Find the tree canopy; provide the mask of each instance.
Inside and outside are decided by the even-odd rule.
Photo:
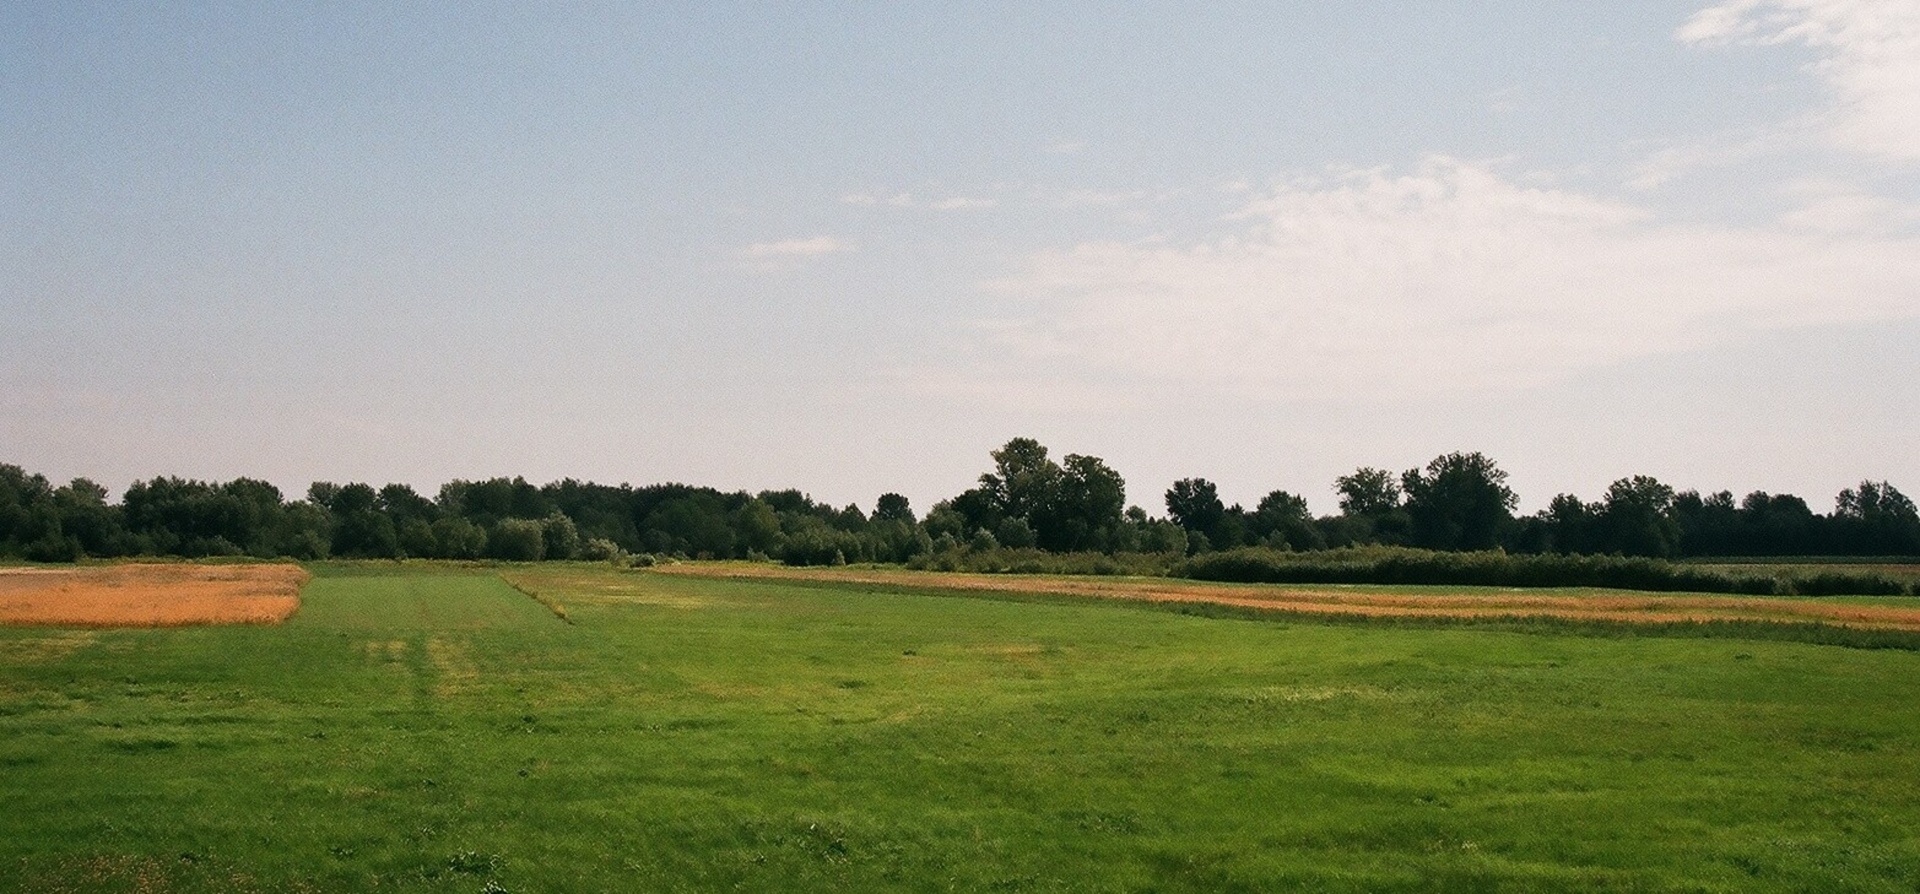
[[[1911,499],[1886,480],[1865,479],[1837,494],[1834,512],[1823,516],[1794,494],[1681,491],[1648,475],[1618,478],[1595,502],[1562,493],[1534,516],[1514,517],[1517,500],[1504,470],[1480,452],[1450,452],[1398,475],[1364,465],[1332,482],[1340,512],[1316,517],[1300,493],[1271,489],[1250,511],[1223,501],[1218,485],[1203,477],[1180,478],[1163,491],[1165,517],[1129,504],[1123,476],[1097,455],[1070,453],[1057,462],[1038,440],[1019,436],[993,451],[977,485],[932,506],[921,519],[899,492],[879,494],[870,512],[818,502],[797,489],[737,493],[677,483],[611,486],[569,479],[538,486],[519,477],[445,482],[429,497],[405,483],[315,482],[294,499],[269,482],[244,477],[221,483],[162,476],[132,483],[116,504],[105,486],[84,477],[59,486],[18,466],[0,464],[0,556],[42,561],[135,555],[496,559],[607,558],[629,553],[814,562],[901,562],[950,550],[1022,548],[1056,551],[1187,553],[1247,546],[1302,550],[1370,543],[1407,544],[1443,550],[1483,549],[1660,557],[1836,555],[1920,556],[1920,515]]]

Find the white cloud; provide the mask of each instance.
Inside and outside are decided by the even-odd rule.
[[[744,251],[747,256],[757,258],[813,256],[853,251],[855,244],[832,236],[819,236],[811,238],[786,240],[753,244]]]
[[[1909,0],[1727,0],[1697,12],[1675,35],[1686,44],[1725,44],[1776,45],[1799,42],[1817,50],[1823,59],[1811,67],[1826,83],[1836,100],[1829,125],[1831,138],[1842,147],[1907,161],[1920,161],[1920,4]]]
[[[1096,206],[1117,206],[1146,200],[1154,196],[1146,190],[1111,190],[1075,189],[1056,193],[1050,200],[1051,204],[1064,208],[1074,208]]]
[[[952,197],[932,202],[928,207],[935,210],[968,210],[989,209],[997,206],[997,200],[991,199],[960,197]]]
[[[1729,167],[1751,162],[1768,156],[1810,147],[1820,142],[1820,138],[1807,121],[1795,121],[1745,130],[1694,143],[1671,146],[1654,152],[1638,165],[1625,185],[1639,191],[1653,190],[1700,169]]]
[[[1920,225],[1920,208],[1904,205],[1886,197],[1869,193],[1848,182],[1823,178],[1811,178],[1788,185],[1788,193],[1800,202],[1799,207],[1781,216],[1780,221],[1784,225],[1818,233],[1849,235],[1878,234],[1896,234]]]
[[[941,211],[986,209],[998,206],[997,199],[959,196],[925,202],[918,201],[911,192],[899,192],[885,197],[869,193],[852,193],[841,196],[841,203],[864,207],[874,207],[882,205],[897,208],[924,208]]]
[[[1807,217],[1758,228],[1666,225],[1634,206],[1563,190],[1525,187],[1482,166],[1435,156],[1408,173],[1367,170],[1283,186],[1224,222],[1225,232],[1196,244],[1095,242],[1037,255],[1023,275],[997,284],[1026,308],[985,335],[998,349],[1080,378],[1237,390],[1253,396],[1338,398],[1496,390],[1540,384],[1604,364],[1719,343],[1752,330],[1920,317],[1920,242],[1901,211],[1832,190],[1810,189]]]

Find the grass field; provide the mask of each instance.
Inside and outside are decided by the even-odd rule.
[[[561,565],[492,571],[435,566],[318,565],[299,612],[281,626],[125,630],[0,628],[0,891],[627,891],[1916,890],[1920,876],[1920,653],[1786,642],[1215,619],[1094,602],[977,599],[798,581],[715,579]]]

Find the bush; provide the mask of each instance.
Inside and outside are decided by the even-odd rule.
[[[1881,574],[1837,572],[1820,572],[1809,575],[1788,577],[1784,582],[1793,594],[1808,596],[1850,595],[1918,595],[1899,580]]]
[[[909,569],[950,572],[1040,574],[1166,576],[1176,560],[1176,553],[1123,553],[1075,552],[1055,553],[1032,548],[1024,549],[995,548],[987,550],[954,550],[915,556],[905,564]]]
[[[556,511],[541,522],[543,542],[543,554],[545,558],[560,560],[575,558],[580,549],[580,539],[577,527],[571,518]]]
[[[1289,553],[1266,548],[1245,548],[1189,557],[1171,571],[1176,576],[1205,580],[1272,583],[1346,583],[1532,587],[1594,587],[1656,591],[1710,592],[1755,595],[1895,595],[1910,592],[1901,582],[1879,575],[1832,572],[1802,578],[1730,574],[1710,569],[1646,558],[1541,554],[1512,556],[1500,551],[1440,552],[1391,547],[1355,547],[1309,553]]]
[[[618,563],[625,557],[625,551],[617,544],[611,540],[603,538],[590,538],[580,547],[579,554],[580,558],[591,561],[609,561]]]
[[[23,557],[31,561],[49,563],[74,563],[84,554],[79,541],[76,537],[50,533],[45,536],[27,545],[23,551]]]
[[[781,551],[781,559],[785,565],[794,566],[845,565],[849,554],[858,555],[860,544],[858,536],[848,532],[822,527],[804,529],[788,537]]]
[[[497,523],[487,535],[486,546],[489,557],[509,561],[540,561],[546,553],[545,526],[539,521],[524,519],[504,519]]]

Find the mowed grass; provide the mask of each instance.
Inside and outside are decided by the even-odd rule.
[[[1208,619],[1108,604],[1032,603],[570,567],[509,569],[511,581],[563,611],[568,621],[486,569],[341,565],[317,568],[300,612],[283,627],[144,630],[0,629],[0,889],[47,891],[293,890],[556,891],[1915,890],[1920,878],[1920,654],[1786,643]]]

